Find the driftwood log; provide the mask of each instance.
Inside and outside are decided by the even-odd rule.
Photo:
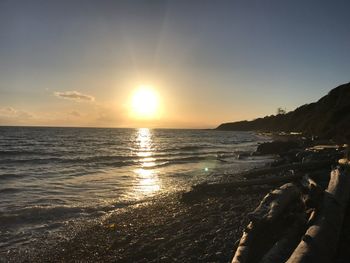
[[[244,231],[242,236],[239,242],[239,244],[235,253],[232,263],[240,263],[247,262],[249,258],[249,253],[251,248],[251,244],[252,244],[255,238],[256,234],[255,228],[253,224],[253,222],[250,222]]]
[[[332,171],[331,174],[329,183],[324,195],[322,207],[313,224],[307,230],[301,241],[290,257],[287,262],[292,263],[309,262],[333,262],[337,249],[337,245],[343,221],[344,216],[350,193],[350,176],[348,164],[346,168],[338,168]]]
[[[303,215],[299,215],[301,216],[288,228],[284,234],[272,247],[263,257],[260,263],[280,263],[285,262],[298,244],[300,240],[300,236],[305,232],[305,219]]]
[[[308,209],[305,211],[301,211],[296,215],[294,223],[287,227],[285,231],[280,238],[261,259],[260,263],[267,263],[286,262],[300,241],[300,239],[307,229],[310,224],[314,222],[314,219],[316,214],[316,210],[320,201],[323,196],[323,190],[319,187],[315,181],[311,179],[307,174],[301,179],[301,184],[303,188],[301,195],[304,209]],[[306,189],[307,193],[302,195]]]
[[[304,172],[311,171],[319,169],[328,168],[335,163],[332,161],[312,161],[314,162],[299,163],[295,163],[284,165],[283,165],[276,167],[265,168],[250,170],[251,171],[241,173],[234,176],[241,176],[247,178],[253,178],[258,177],[262,175],[273,174],[289,170],[297,170],[301,172]]]
[[[256,222],[271,221],[271,222],[275,220],[283,213],[290,203],[294,201],[300,197],[301,193],[299,189],[295,184],[291,183],[287,183],[276,189],[271,192],[265,196],[259,205],[252,213],[248,214],[250,221]]]
[[[253,256],[256,242],[261,239],[268,228],[272,227],[275,222],[279,217],[288,207],[293,202],[300,197],[300,191],[293,183],[288,183],[273,191],[266,195],[260,204],[253,213],[249,215],[251,221],[244,231],[241,239],[239,243],[238,247],[232,260],[232,263],[238,263],[249,262]]]
[[[331,171],[327,189],[325,190],[312,179],[305,175],[298,187],[290,183],[283,186],[269,193],[262,201],[255,211],[248,215],[250,222],[244,232],[231,263],[256,262],[270,263],[277,262],[299,263],[310,262],[333,263],[337,250],[337,245],[344,217],[350,196],[350,164],[349,159],[339,161],[340,167]],[[328,162],[314,163],[286,165],[282,169],[294,169],[299,171],[306,171],[329,167]],[[276,167],[257,171],[250,177],[257,176],[266,172],[270,174],[271,169],[276,173]],[[262,179],[249,180],[245,182],[262,182],[266,179],[283,178],[282,176]],[[301,178],[302,173],[291,175]],[[286,220],[290,221],[286,223],[282,223]]]
[[[258,185],[262,185],[267,184],[271,185],[289,182],[297,180],[299,180],[303,175],[299,173],[295,173],[297,174],[293,174],[284,176],[276,176],[267,178],[259,179],[244,180],[240,181],[223,183],[216,183],[208,184],[206,183],[200,184],[193,186],[193,191],[196,192],[206,193],[207,192],[221,192],[226,190],[231,191],[238,187],[244,187]]]

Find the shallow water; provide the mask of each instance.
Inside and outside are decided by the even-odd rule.
[[[0,253],[26,246],[32,241],[63,228],[71,222],[98,217],[108,212],[142,200],[146,197],[187,188],[193,184],[206,180],[217,180],[221,175],[234,173],[265,164],[267,158],[250,157],[243,154],[254,151],[258,143],[270,139],[248,132],[232,132],[205,130],[135,129],[58,128],[0,127]]]

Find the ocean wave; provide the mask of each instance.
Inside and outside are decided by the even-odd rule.
[[[0,164],[24,164],[28,163],[33,164],[43,164],[59,162],[63,162],[63,160],[62,158],[54,157],[50,157],[48,158],[38,158],[20,159],[16,158],[8,159],[9,158],[0,160]]]
[[[21,174],[23,173],[19,174],[9,173],[3,173],[5,174],[0,174],[0,180],[14,179],[26,177],[26,174]]]
[[[7,211],[0,211],[0,227],[6,227],[6,225],[21,224],[31,224],[45,220],[46,221],[54,220],[55,221],[59,221],[66,220],[72,218],[76,218],[80,216],[85,217],[93,217],[105,214],[111,211],[144,202],[143,200],[131,200],[120,202],[106,206],[100,206],[96,205],[92,206],[68,206],[64,205],[58,206],[40,206],[40,205],[23,208]]]
[[[204,156],[193,156],[178,158],[174,159],[162,160],[156,160],[159,162],[155,162],[155,164],[151,166],[145,166],[141,168],[145,169],[152,169],[164,167],[172,165],[181,164],[194,163],[206,160],[216,160],[220,161],[218,157],[215,155],[206,155]]]
[[[33,223],[44,220],[60,220],[75,217],[80,214],[81,215],[88,214],[92,214],[98,211],[107,211],[107,208],[82,207],[62,206],[55,206],[51,207],[41,206],[33,206],[30,207],[3,212],[0,212],[0,225],[8,225],[26,223],[26,224]]]
[[[89,171],[95,169],[109,167],[125,167],[134,165],[139,166],[147,166],[146,163],[154,163],[154,164],[144,168],[157,168],[175,164],[190,163],[211,159],[221,161],[228,158],[237,158],[238,154],[234,152],[226,151],[203,151],[205,152],[193,153],[186,152],[182,153],[181,152],[173,153],[161,153],[152,155],[145,157],[135,156],[117,156],[113,155],[99,156],[92,156],[72,158],[49,157],[47,158],[37,158],[19,159],[21,158],[4,159],[0,160],[0,164],[3,164],[7,166],[16,166],[25,164],[28,165],[38,165],[36,166],[45,165],[64,165],[63,168],[67,165],[76,165],[89,167]],[[24,176],[24,174],[15,174],[12,173],[8,174],[4,174],[0,175],[0,179],[13,179]],[[82,175],[86,174],[85,171]]]
[[[195,145],[189,145],[179,146],[167,148],[166,147],[163,151],[167,152],[180,151],[194,151],[206,149],[217,148],[217,146],[216,145],[206,144],[199,144]]]
[[[19,192],[21,191],[20,189],[16,188],[8,187],[10,188],[6,188],[0,189],[0,193],[5,193],[7,194]]]
[[[34,151],[30,150],[0,150],[0,156],[5,156],[7,155],[11,156],[26,155],[42,155],[43,153],[43,151],[41,150]]]
[[[0,162],[1,163],[7,164],[11,163],[16,164],[24,164],[28,163],[37,164],[48,164],[52,163],[73,164],[96,164],[118,166],[129,165],[142,160],[144,157],[136,155],[94,155],[96,156],[74,157],[69,157],[51,156],[44,158],[3,158]],[[193,153],[189,152],[164,152],[152,153],[146,158],[154,158],[161,161],[171,161],[179,159],[190,158],[196,158],[196,156],[201,156],[211,154],[232,154],[227,151],[204,151],[202,152]],[[16,155],[14,151],[11,155]]]

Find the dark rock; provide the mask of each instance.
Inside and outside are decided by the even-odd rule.
[[[305,158],[312,154],[310,151],[301,151],[296,154],[296,159],[300,162]]]
[[[292,162],[297,162],[300,160],[297,157],[298,153],[299,155],[300,149],[292,149],[287,152],[283,153],[280,154],[281,157],[287,161],[285,162],[294,163]]]
[[[322,153],[312,153],[302,158],[302,163],[322,161],[327,161],[331,160],[335,162],[341,158],[342,158],[343,154],[340,152],[329,153],[325,153],[321,152]]]
[[[258,152],[261,154],[281,154],[287,152],[291,150],[299,147],[298,143],[294,141],[275,141],[273,142],[269,142],[260,144],[257,149],[257,153]]]
[[[279,166],[284,165],[287,163],[286,159],[282,158],[281,158],[274,160],[270,165],[270,167],[275,167]]]

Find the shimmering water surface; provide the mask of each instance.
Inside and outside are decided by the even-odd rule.
[[[0,127],[0,253],[25,246],[34,240],[63,227],[72,221],[101,216],[106,213],[153,195],[188,188],[193,184],[206,180],[217,180],[222,175],[235,173],[263,164],[268,160],[256,157],[250,157],[245,154],[254,151],[258,143],[269,139],[249,132],[230,132],[206,130],[124,129],[68,128]]]

